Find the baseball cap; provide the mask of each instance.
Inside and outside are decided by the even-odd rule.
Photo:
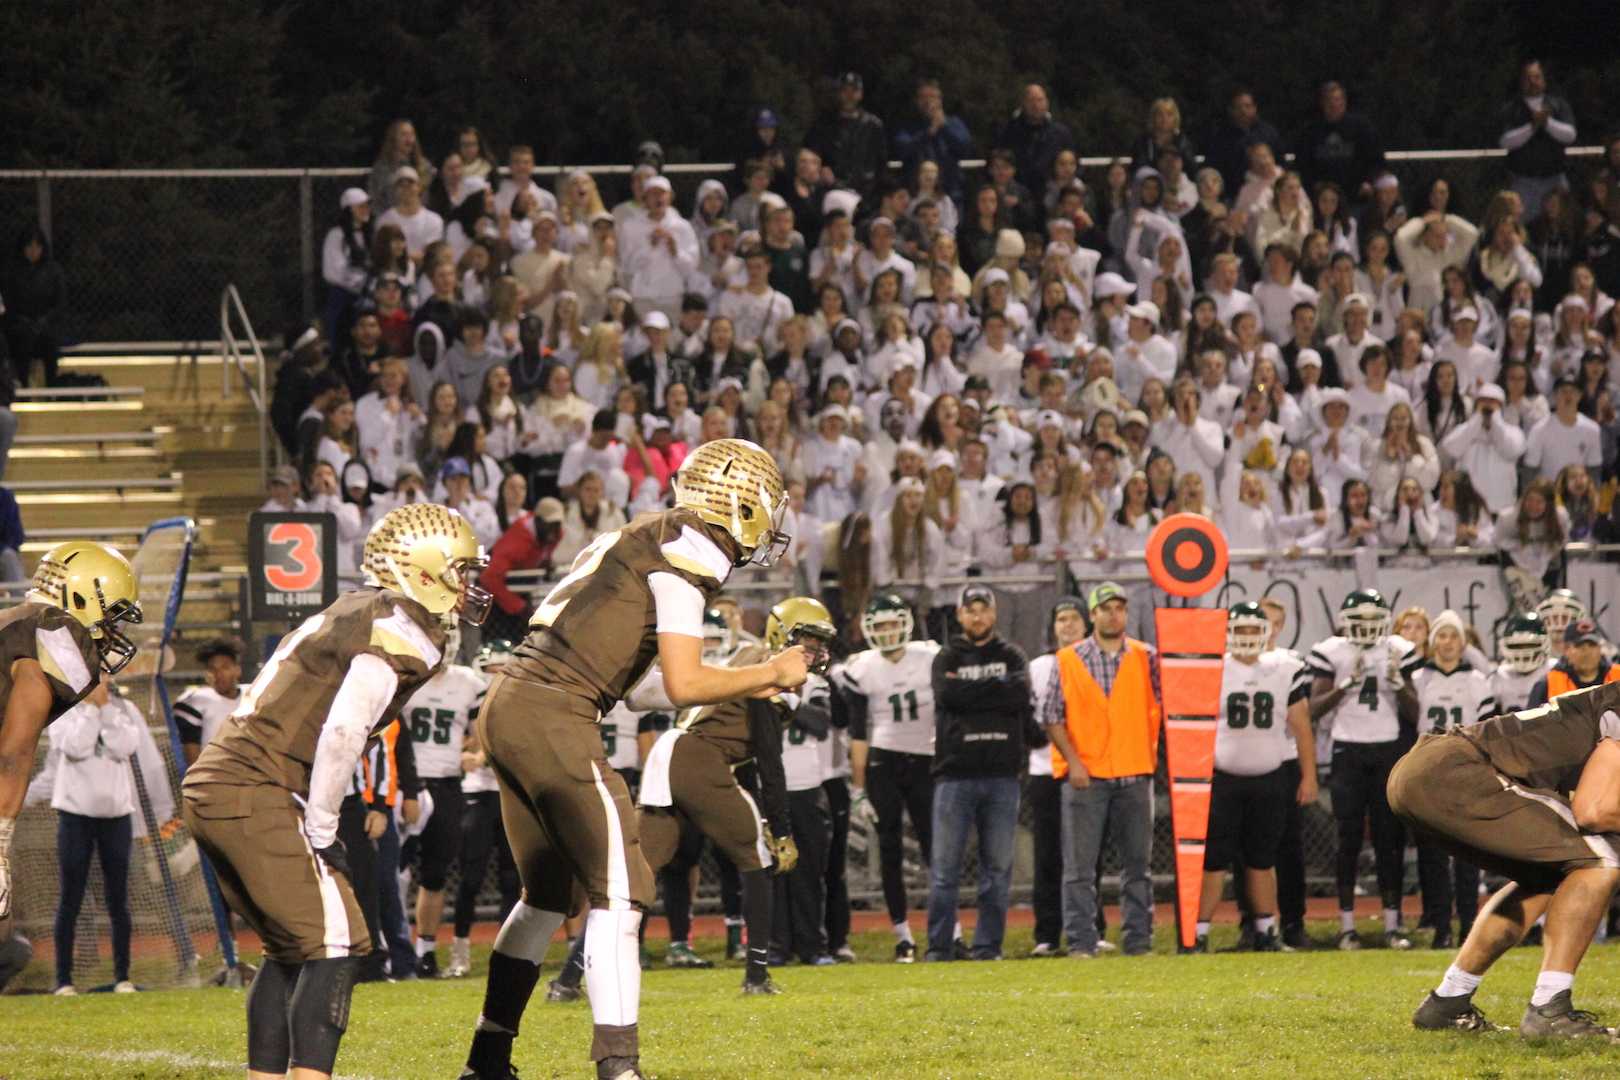
[[[754,128],[778,128],[780,124],[778,115],[770,107],[762,107],[755,113],[754,122]]]
[[[589,222],[591,226],[603,223],[614,225],[616,222],[612,214],[603,209],[590,215]]]
[[[1121,275],[1111,271],[1107,271],[1097,276],[1094,286],[1094,295],[1098,298],[1108,298],[1116,296],[1127,296],[1135,293],[1135,287],[1124,279]]]
[[[1605,640],[1601,631],[1594,620],[1590,618],[1581,618],[1570,623],[1564,631],[1563,640],[1564,645],[1587,644],[1600,644]]]
[[[347,209],[370,201],[368,193],[363,189],[356,187],[351,187],[344,190],[340,197],[340,208]]]
[[[729,389],[733,389],[740,393],[744,390],[743,383],[737,378],[728,376],[718,380],[715,386],[715,393],[717,396]]]
[[[1159,324],[1160,312],[1158,306],[1151,301],[1143,301],[1139,303],[1127,306],[1126,313],[1130,317],[1143,319],[1154,325]]]
[[[665,177],[661,175],[654,175],[646,180],[643,185],[643,192],[654,190],[662,190],[668,193],[672,193],[672,187],[670,181]]]
[[[941,447],[933,452],[928,459],[928,468],[932,470],[944,467],[956,469],[958,465],[957,455],[948,449]]]
[[[561,501],[554,497],[547,496],[537,501],[534,510],[534,517],[543,522],[555,524],[563,523],[565,516],[565,508]]]
[[[1501,387],[1493,383],[1489,383],[1480,387],[1475,394],[1476,402],[1487,400],[1494,401],[1499,404],[1505,404],[1505,393]]]
[[[1323,359],[1317,350],[1305,348],[1298,351],[1295,361],[1296,368],[1311,366],[1321,369],[1323,368]]]
[[[645,414],[642,419],[641,425],[644,439],[650,440],[655,433],[660,430],[667,431],[672,431],[672,425],[669,419],[651,414]]]
[[[1319,408],[1324,411],[1329,406],[1335,404],[1349,406],[1349,400],[1347,392],[1341,388],[1331,387],[1322,390],[1319,396]]]
[[[1520,320],[1534,322],[1534,314],[1530,309],[1522,307],[1515,307],[1509,311],[1505,320],[1509,323]]]
[[[403,180],[420,181],[419,173],[412,166],[401,166],[393,172],[392,181],[397,183]]]
[[[1061,413],[1049,409],[1040,411],[1037,415],[1037,428],[1049,426],[1055,426],[1061,429],[1065,427],[1065,420]]]
[[[413,477],[418,480],[425,480],[424,475],[419,465],[411,461],[400,462],[396,470],[396,486],[405,479]]]
[[[903,477],[894,484],[896,495],[904,494],[909,492],[924,493],[926,489],[922,481],[915,477]]]
[[[295,467],[288,465],[281,465],[271,471],[269,483],[274,484],[283,484],[297,486],[300,480],[299,475]]]
[[[1346,297],[1343,303],[1343,309],[1348,310],[1354,307],[1358,307],[1364,309],[1370,309],[1370,299],[1366,294],[1358,292],[1353,292]]]
[[[641,321],[644,329],[662,329],[666,330],[670,328],[670,322],[667,316],[662,311],[652,310],[645,315]]]
[[[1580,386],[1579,382],[1569,374],[1562,374],[1557,377],[1553,384],[1554,393],[1566,386],[1579,390]]]
[[[1073,253],[1073,249],[1071,245],[1063,241],[1053,240],[1046,245],[1045,252],[1045,256],[1068,256]]]
[[[1010,277],[1004,269],[997,267],[993,267],[984,272],[983,285],[987,288],[992,285],[997,284],[1010,285]]]
[[[445,461],[440,473],[441,481],[457,476],[470,477],[470,468],[466,460],[460,457],[451,457]]]
[[[1059,613],[1069,611],[1084,614],[1083,603],[1079,597],[1071,596],[1065,596],[1058,599],[1054,604],[1050,613],[1053,618]]]
[[[892,219],[886,215],[878,215],[871,220],[868,226],[869,231],[874,230],[880,227],[886,227],[892,230],[896,229]]]
[[[1476,323],[1480,321],[1479,311],[1472,305],[1468,305],[1459,309],[1452,314],[1452,323],[1464,320],[1470,320]]]
[[[982,603],[993,608],[997,605],[994,591],[987,585],[976,583],[969,583],[963,587],[959,595],[959,606],[964,608],[976,603]]]
[[[857,334],[861,333],[861,326],[856,320],[846,317],[839,320],[835,325],[833,331],[833,337],[837,336],[847,329],[853,329]]]
[[[863,78],[858,72],[848,71],[839,76],[839,86],[851,86],[858,89],[863,89]]]
[[[1133,424],[1138,424],[1149,429],[1151,425],[1146,413],[1139,409],[1129,409],[1123,415],[1120,423],[1122,428]]]
[[[823,421],[830,418],[838,418],[847,424],[849,420],[848,410],[840,404],[834,403],[825,406],[817,416],[818,425]]]
[[[1128,603],[1129,599],[1123,587],[1113,581],[1105,581],[1094,587],[1088,595],[1087,604],[1089,611],[1094,611],[1103,604],[1116,599]]]

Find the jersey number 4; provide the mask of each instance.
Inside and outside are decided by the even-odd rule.
[[[1254,728],[1261,730],[1270,729],[1274,721],[1274,696],[1267,691],[1257,691],[1251,695],[1239,692],[1232,693],[1227,696],[1225,709],[1229,728],[1241,729],[1253,724]]]
[[[429,742],[440,745],[448,745],[451,737],[451,728],[457,715],[454,710],[419,707],[412,711],[410,719],[411,736],[414,742],[425,744]]]

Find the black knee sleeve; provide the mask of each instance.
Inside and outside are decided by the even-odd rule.
[[[289,1012],[292,1033],[290,1062],[292,1066],[332,1073],[341,1038],[347,1027],[350,1003],[358,958],[346,957],[311,961],[304,964],[292,996]]]
[[[301,965],[278,962],[266,957],[253,980],[246,994],[248,1050],[248,1069],[278,1075],[287,1072],[291,1053],[289,1005],[298,979]]]

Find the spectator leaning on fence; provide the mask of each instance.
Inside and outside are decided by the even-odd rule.
[[[1111,838],[1122,862],[1121,891],[1125,954],[1142,955],[1151,949],[1153,903],[1151,874],[1153,786],[1162,721],[1159,663],[1153,646],[1125,636],[1129,602],[1124,588],[1112,581],[1093,587],[1087,602],[1093,625],[1092,635],[1075,645],[1058,651],[1041,720],[1052,743],[1054,776],[1067,782],[1062,794],[1063,878],[1063,920],[1070,956],[1094,957],[1099,945],[1096,925],[1098,856],[1105,839]]]
[[[1040,739],[1033,718],[1026,657],[1022,649],[996,634],[996,595],[987,586],[971,584],[963,588],[956,614],[963,631],[943,648],[934,661],[932,682],[936,706],[936,731],[933,766],[934,787],[927,960],[952,960],[960,878],[969,832],[978,834],[977,922],[971,948],[972,959],[989,960],[1001,958],[1019,806],[1019,775],[1026,766],[1027,747]]]

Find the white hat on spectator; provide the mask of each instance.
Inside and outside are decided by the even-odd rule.
[[[715,387],[715,395],[718,396],[729,389],[734,389],[740,394],[744,389],[743,383],[737,378],[728,376],[718,380]]]
[[[919,369],[921,364],[915,354],[906,350],[899,350],[893,362],[890,375],[904,368]]]
[[[849,421],[849,413],[845,407],[836,403],[825,406],[817,416],[816,421],[818,426],[829,419],[836,419],[848,425]]]
[[[903,477],[894,484],[896,496],[914,492],[920,494],[925,492],[925,486],[919,478],[913,477]]]
[[[592,214],[589,219],[589,224],[592,226],[603,223],[609,224],[610,226],[616,224],[612,214],[606,210],[602,210]]]
[[[1488,400],[1494,401],[1500,405],[1505,403],[1505,393],[1501,386],[1493,383],[1486,383],[1477,390],[1474,395],[1476,402]]]
[[[669,330],[671,325],[667,316],[662,311],[654,309],[641,319],[643,329],[656,329]]]
[[[1470,320],[1476,323],[1480,321],[1479,311],[1472,305],[1465,305],[1452,313],[1451,320],[1453,324],[1463,320]]]
[[[1300,349],[1295,360],[1295,368],[1301,368],[1307,366],[1313,366],[1319,370],[1323,369],[1323,359],[1318,351],[1309,348]]]
[[[415,182],[420,182],[420,177],[418,172],[412,166],[401,166],[394,171],[392,178],[392,182],[396,184],[403,180],[409,180]]]
[[[1510,323],[1521,319],[1525,321],[1534,323],[1534,314],[1530,309],[1522,307],[1515,307],[1508,312],[1506,316],[1506,322]]]
[[[645,180],[643,187],[643,193],[653,190],[661,190],[667,193],[672,193],[672,186],[669,180],[665,176],[655,174]]]
[[[954,470],[958,468],[958,462],[957,455],[948,449],[941,447],[933,452],[928,459],[928,468],[932,470],[944,467],[950,468]]]
[[[1010,285],[1010,277],[1005,269],[997,267],[991,267],[984,272],[982,283],[986,289],[995,284]]]
[[[1564,308],[1573,307],[1578,307],[1584,309],[1588,307],[1587,302],[1583,296],[1577,293],[1571,293],[1558,303],[1557,308],[1560,314]]]
[[[868,232],[875,230],[880,227],[885,227],[891,230],[895,230],[895,225],[892,219],[886,215],[878,215],[871,220],[868,226]]]
[[[1053,240],[1048,243],[1045,249],[1045,256],[1051,256],[1056,255],[1067,256],[1073,254],[1073,249],[1071,245],[1062,241]]]
[[[1053,218],[1047,222],[1047,232],[1050,236],[1054,230],[1063,229],[1073,233],[1077,231],[1075,224],[1071,219],[1063,218]]]
[[[370,201],[368,193],[363,189],[356,187],[351,187],[344,190],[340,197],[340,209],[348,209]]]
[[[1022,258],[1026,252],[1026,245],[1022,234],[1017,229],[1002,229],[997,232],[996,237],[994,256],[1000,258]]]
[[[841,211],[852,219],[861,200],[857,193],[844,189],[835,189],[827,192],[824,197],[821,208],[823,215],[829,215],[836,211]]]
[[[1440,630],[1450,628],[1466,641],[1467,633],[1463,619],[1456,611],[1448,608],[1444,610],[1434,617],[1430,624],[1429,643],[1432,648],[1436,636]]]
[[[896,455],[903,453],[914,455],[921,458],[926,458],[926,453],[920,443],[910,438],[902,438],[896,446]]]
[[[1399,189],[1399,179],[1392,173],[1386,172],[1379,175],[1373,183],[1374,188],[1380,190]]]
[[[835,325],[832,332],[833,337],[835,338],[846,329],[853,329],[857,334],[861,333],[861,328],[859,323],[854,319],[847,317],[843,317]]]
[[[560,524],[566,519],[566,510],[561,501],[555,497],[547,496],[537,501],[534,511],[534,517],[545,523]]]
[[[1129,317],[1143,319],[1156,327],[1160,319],[1160,312],[1158,306],[1151,301],[1143,301],[1126,307],[1126,312]]]
[[[1131,409],[1124,413],[1120,423],[1122,429],[1133,424],[1139,424],[1145,428],[1151,428],[1151,423],[1146,413],[1139,409]]]
[[[1344,405],[1348,408],[1350,404],[1348,394],[1344,389],[1335,387],[1321,389],[1318,400],[1320,409],[1323,413],[1329,405],[1338,404]]]
[[[766,191],[759,199],[762,214],[766,216],[781,211],[791,209],[785,199],[773,192]]]
[[[650,414],[643,414],[641,423],[643,439],[649,441],[657,430],[672,430],[672,423],[666,418]]]
[[[481,192],[490,190],[489,183],[482,177],[474,176],[464,178],[462,189],[463,198]]]
[[[1094,294],[1099,300],[1117,296],[1129,296],[1135,292],[1135,286],[1128,282],[1120,275],[1109,270],[1097,276],[1094,286]]]
[[[1348,310],[1353,307],[1359,307],[1365,310],[1370,310],[1371,306],[1370,298],[1366,294],[1359,292],[1351,292],[1345,299],[1342,306],[1342,310]]]
[[[541,221],[548,220],[554,224],[560,226],[560,220],[557,214],[548,209],[542,209],[533,215],[533,220],[536,224]]]
[[[628,290],[620,286],[615,286],[607,291],[606,296],[607,301],[617,299],[629,304],[634,299]]]
[[[1055,410],[1048,409],[1040,411],[1037,415],[1035,425],[1037,429],[1049,426],[1054,426],[1060,429],[1065,428],[1065,420],[1061,413]]]

